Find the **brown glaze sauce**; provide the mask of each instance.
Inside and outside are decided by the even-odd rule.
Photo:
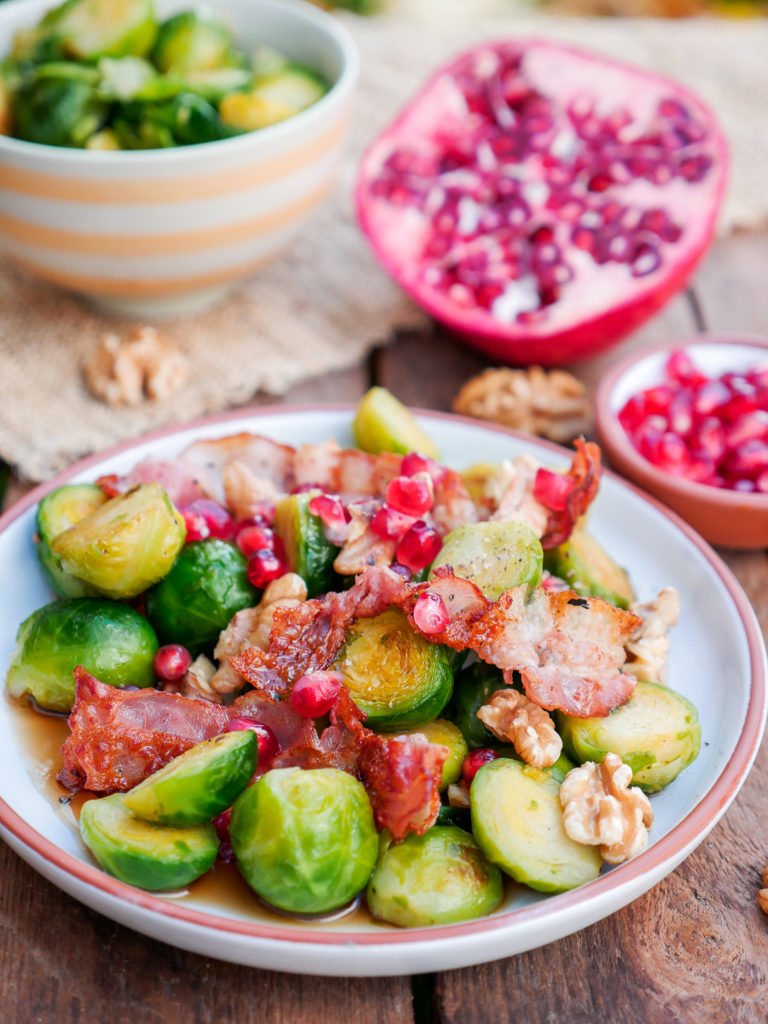
[[[235,864],[217,860],[213,868],[187,890],[160,895],[176,903],[189,904],[198,910],[203,902],[209,912],[252,917],[255,922],[295,927],[327,927],[337,920],[344,925],[344,930],[368,927],[375,922],[363,901],[356,901],[348,907],[329,915],[297,917],[267,906],[250,889]],[[61,748],[69,733],[66,716],[42,712],[29,703],[20,703],[6,698],[19,756],[35,786],[46,798],[59,816],[79,835],[78,821],[83,804],[96,796],[90,793],[71,793],[57,781],[56,777],[62,766]],[[389,930],[390,926],[377,922],[377,926]]]

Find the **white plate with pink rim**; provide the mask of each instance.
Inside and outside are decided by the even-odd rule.
[[[655,818],[649,847],[632,861],[605,871],[597,880],[568,893],[546,896],[512,885],[502,908],[491,916],[460,924],[405,930],[379,925],[358,913],[337,920],[309,923],[269,913],[246,888],[222,902],[220,890],[198,883],[183,894],[154,895],[123,884],[99,870],[82,844],[74,820],[40,782],[40,772],[19,732],[19,711],[0,698],[0,834],[21,857],[65,892],[116,921],[155,938],[204,955],[263,968],[333,976],[371,976],[421,973],[460,967],[513,955],[568,935],[627,905],[669,873],[703,840],[737,794],[754,759],[766,722],[766,655],[753,610],[732,574],[705,542],[666,509],[607,473],[591,514],[591,530],[630,575],[639,598],[648,600],[667,584],[680,590],[682,617],[673,633],[669,683],[696,703],[703,727],[700,757],[667,789],[652,797]],[[32,542],[36,504],[46,492],[67,481],[90,481],[103,474],[125,472],[145,456],[172,458],[194,439],[250,431],[293,444],[332,436],[351,446],[351,407],[280,407],[233,413],[168,430],[84,460],[31,493],[0,518],[0,664],[7,665],[19,621],[52,598],[39,571]],[[422,423],[436,441],[446,463],[459,469],[528,452],[551,464],[568,464],[568,454],[555,446],[454,416],[423,412]]]

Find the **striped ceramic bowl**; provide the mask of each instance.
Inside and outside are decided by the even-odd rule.
[[[322,72],[334,85],[314,106],[283,122],[251,134],[202,145],[153,151],[105,152],[59,148],[0,137],[0,241],[18,262],[39,276],[120,312],[167,315],[214,303],[233,284],[277,256],[331,187],[346,129],[359,60],[350,36],[332,17],[299,0],[216,0],[216,12],[233,26],[239,47],[247,50],[264,43]],[[52,0],[13,0],[0,6],[0,54],[7,52],[16,29],[36,23]],[[194,0],[157,0],[159,17],[196,6]]]

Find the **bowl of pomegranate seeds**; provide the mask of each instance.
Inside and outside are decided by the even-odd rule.
[[[603,446],[615,468],[677,511],[711,543],[738,549],[753,549],[768,546],[768,338],[737,336],[707,336],[679,341],[631,355],[612,368],[601,383],[596,396],[597,425]]]

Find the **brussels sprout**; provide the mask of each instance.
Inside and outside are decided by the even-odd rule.
[[[559,715],[559,723],[565,749],[580,763],[587,761],[600,763],[608,751],[617,754],[633,771],[633,783],[648,792],[660,790],[671,782],[699,755],[701,734],[696,708],[684,697],[661,684],[639,681],[628,702],[604,717],[580,719],[564,715]]]
[[[67,713],[73,706],[75,694],[73,669],[80,664],[103,682],[116,686],[151,686],[155,680],[153,660],[158,647],[157,638],[150,624],[135,611],[121,604],[97,598],[77,598],[58,601],[37,610],[20,625],[6,681],[9,694],[17,700],[29,695],[43,709]]]
[[[468,748],[463,736],[458,728],[451,722],[444,719],[435,719],[416,728],[412,728],[392,735],[422,737],[430,743],[442,746],[448,749],[449,755],[444,763],[440,787],[442,791],[453,783],[457,781],[461,774],[463,762],[468,752]]]
[[[462,733],[470,749],[481,747],[497,747],[499,742],[477,716],[477,712],[490,698],[495,691],[510,688],[504,680],[502,670],[482,662],[475,662],[456,675],[452,699],[445,712],[446,717],[454,723]]]
[[[144,820],[177,827],[202,824],[229,808],[237,796],[244,790],[256,769],[258,757],[258,744],[255,732],[247,729],[222,734],[196,745],[174,759],[124,795],[124,803],[130,812]]]
[[[24,78],[14,95],[12,105],[12,122],[14,135],[26,141],[55,146],[83,147],[87,141],[104,123],[107,108],[96,92],[96,81],[89,80],[89,73],[95,70],[75,65],[43,65]]]
[[[53,540],[50,548],[66,572],[88,584],[105,596],[120,599],[134,597],[167,574],[183,544],[186,532],[183,520],[158,483],[140,485],[123,494],[109,500]]]
[[[422,836],[410,835],[400,843],[393,844],[382,836],[382,849],[373,875],[366,892],[369,908],[375,918],[404,927],[418,927],[464,921],[492,913],[501,903],[503,896],[502,875],[498,868],[487,861],[471,835],[454,826],[434,826]]]
[[[334,768],[311,770],[288,768],[270,770],[234,802],[230,826],[230,839],[240,869],[249,885],[265,900],[283,910],[296,913],[324,913],[345,905],[365,887],[376,862],[378,842],[369,799],[361,783],[349,774]]]
[[[54,41],[64,55],[78,60],[92,60],[102,56],[122,57],[127,55],[144,56],[152,46],[157,32],[152,0],[67,0],[47,14],[37,28],[38,46],[41,41]]]
[[[344,682],[357,706],[366,713],[369,726],[382,729],[403,728],[422,725],[439,715],[450,697],[452,686],[452,674],[444,649],[412,631],[403,612],[396,608],[390,608],[374,618],[359,620],[347,630],[345,644],[337,660],[336,667],[344,675]]]
[[[112,129],[103,129],[97,132],[89,138],[85,145],[85,149],[95,151],[118,151],[122,148],[118,138]]]
[[[148,592],[146,599],[146,612],[162,643],[181,643],[194,655],[212,650],[221,632],[238,610],[257,605],[258,591],[247,581],[246,560],[237,547],[221,540],[211,539],[192,543],[186,546],[165,578]]]
[[[353,423],[353,433],[356,445],[364,451],[375,454],[386,451],[404,454],[415,451],[434,459],[440,458],[436,446],[418,424],[411,411],[384,387],[373,387],[363,397],[358,405]]]
[[[321,519],[309,511],[309,504],[313,496],[322,492],[315,491],[290,495],[277,502],[275,513],[275,527],[285,547],[286,555],[291,570],[301,576],[305,582],[310,599],[336,588],[339,578],[333,569],[333,563],[340,549],[328,541],[325,536]]]
[[[253,75],[259,78],[270,78],[282,71],[286,68],[289,62],[284,55],[270,47],[262,45],[256,48],[251,59],[251,68]]]
[[[122,793],[90,800],[82,806],[79,822],[81,838],[102,868],[123,882],[151,891],[179,889],[186,886],[209,870],[216,859],[219,843],[214,826],[210,823],[178,828],[154,824],[134,817],[125,805]]]
[[[59,560],[53,553],[50,545],[55,538],[106,502],[106,496],[99,486],[91,484],[74,484],[61,486],[45,496],[38,506],[36,525],[37,530],[36,551],[45,576],[54,591],[62,597],[77,597],[95,594],[95,590],[87,584],[64,571]]]
[[[615,563],[594,538],[584,528],[574,530],[570,538],[562,544],[546,552],[543,565],[551,573],[565,580],[579,595],[600,597],[622,608],[627,608],[634,599],[634,593],[626,572]]]
[[[475,583],[490,600],[495,600],[508,589],[523,584],[537,586],[541,578],[543,554],[541,544],[529,524],[522,522],[479,522],[463,524],[449,533],[444,539],[442,548],[432,564],[430,577],[439,566],[452,566],[456,576],[468,579]]]
[[[223,98],[220,105],[220,113],[224,122],[243,131],[257,130],[291,117],[315,103],[327,92],[328,86],[316,74],[301,66],[291,64],[272,77],[261,80],[248,92],[236,92]]]
[[[207,71],[199,71],[191,72],[177,79],[180,91],[196,94],[213,104],[219,104],[224,97],[231,93],[246,89],[251,85],[253,77],[249,70],[236,68],[224,68]],[[162,79],[169,84],[173,84],[174,79]],[[140,98],[152,98],[144,93],[140,94]]]
[[[152,61],[161,72],[183,72],[221,68],[231,63],[233,42],[230,30],[220,21],[207,14],[188,11],[172,16],[160,26],[152,52]]]
[[[487,858],[517,881],[543,892],[561,892],[593,880],[600,872],[602,859],[597,848],[573,842],[564,830],[559,799],[560,783],[556,775],[507,758],[499,758],[479,768],[470,788],[472,831],[477,842]]]
[[[130,101],[149,88],[158,79],[162,81],[153,66],[142,58],[130,57],[116,58],[102,58],[99,62],[98,68],[101,75],[99,93],[104,99],[112,101]]]

